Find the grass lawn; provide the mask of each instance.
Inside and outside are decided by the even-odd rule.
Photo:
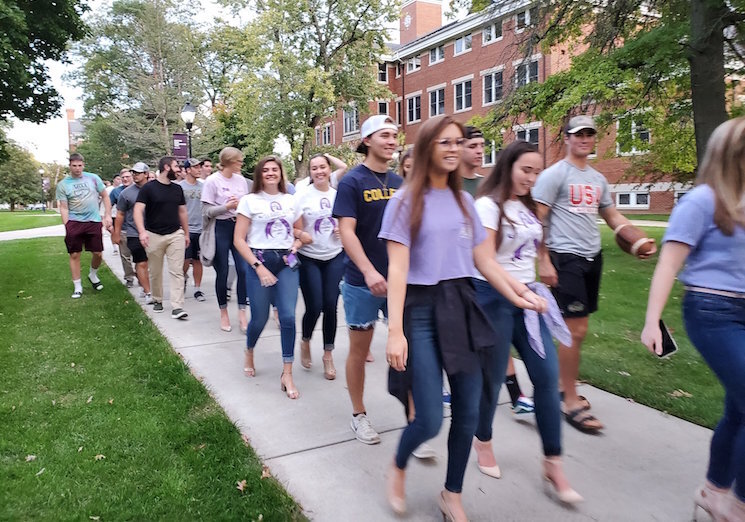
[[[243,441],[242,436],[114,276],[105,268],[99,272],[106,289],[98,295],[87,287],[84,299],[72,301],[66,253],[61,238],[3,242],[0,258],[0,316],[2,381],[0,385],[0,520],[306,520],[299,507],[272,477],[262,479],[262,463]],[[246,481],[242,493],[236,486],[242,480]],[[83,265],[87,265],[90,256],[83,254]]]
[[[718,381],[687,338],[681,316],[682,285],[676,283],[663,316],[679,347],[679,351],[668,359],[661,360],[647,351],[640,341],[640,334],[643,327],[649,287],[658,256],[642,262],[621,251],[615,244],[610,230],[603,225],[604,268],[600,297],[599,311],[591,316],[589,332],[582,353],[581,378],[601,388],[707,427],[713,428],[722,413],[724,392]],[[651,227],[645,231],[659,242],[665,230]]]
[[[660,221],[665,222],[669,221],[669,215],[665,214],[632,214],[624,214],[626,217],[632,220]]]
[[[49,211],[45,213],[40,211],[18,211],[14,212],[6,211],[0,211],[0,232],[16,230],[21,230],[39,227],[57,225],[62,223],[61,219],[58,213],[53,211]]]

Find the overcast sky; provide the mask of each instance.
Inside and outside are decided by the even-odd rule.
[[[38,161],[67,164],[68,148],[67,123],[65,109],[70,108],[74,109],[76,118],[80,118],[83,114],[83,107],[81,99],[82,91],[71,84],[63,80],[63,75],[73,69],[77,64],[64,64],[57,62],[48,62],[52,83],[63,98],[63,102],[60,115],[42,124],[34,124],[11,119],[13,126],[8,133],[10,139],[33,154]],[[197,9],[197,19],[209,23],[222,14],[228,13],[219,7],[213,0],[202,0],[203,9]],[[104,9],[111,4],[111,0],[89,0],[88,4],[92,10]],[[398,41],[398,24],[396,23],[389,32],[390,39]],[[227,16],[228,19],[236,20],[235,16]]]

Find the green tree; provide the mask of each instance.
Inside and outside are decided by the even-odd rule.
[[[255,4],[258,15],[246,28],[244,40],[250,48],[259,43],[252,65],[235,92],[238,121],[242,123],[240,132],[247,136],[284,136],[290,144],[296,174],[305,175],[314,129],[324,118],[344,108],[358,107],[361,112],[366,112],[370,99],[391,97],[390,91],[376,81],[376,63],[385,52],[385,26],[397,17],[397,3],[391,0],[302,0],[298,1],[276,0],[260,0]]]
[[[728,110],[740,110],[734,97],[728,104],[726,97],[728,75],[740,73],[745,63],[740,56],[745,16],[745,2],[718,0],[608,0],[600,10],[595,2],[588,0],[558,0],[551,2],[540,1],[538,8],[542,22],[525,33],[519,53],[527,55],[539,47],[545,52],[562,48],[574,56],[569,69],[548,77],[544,83],[531,83],[507,93],[504,102],[495,109],[485,123],[498,130],[523,115],[540,119],[559,128],[570,115],[581,112],[595,112],[600,123],[606,126],[641,120],[653,137],[646,154],[635,157],[631,167],[634,172],[671,174],[681,180],[691,179],[702,156],[707,140],[716,127],[728,118]],[[643,146],[636,137],[621,133],[619,147]]]
[[[0,164],[0,202],[9,203],[11,212],[15,210],[16,205],[38,202],[41,198],[41,179],[38,171],[40,166],[29,152],[12,143],[6,144],[7,160]]]
[[[59,111],[61,101],[58,94],[50,82],[46,60],[63,60],[70,40],[78,40],[85,35],[85,26],[80,16],[88,8],[78,0],[44,0],[24,1],[2,0],[0,4],[0,25],[2,32],[0,39],[0,73],[2,77],[0,84],[0,121],[6,121],[11,115],[23,121],[44,122]]]

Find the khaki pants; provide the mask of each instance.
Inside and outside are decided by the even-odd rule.
[[[154,301],[163,303],[163,257],[167,259],[170,288],[170,300],[172,309],[183,308],[184,296],[184,279],[183,268],[185,249],[185,238],[183,228],[173,233],[165,235],[161,235],[148,231],[149,237],[149,245],[146,249],[148,260],[152,296]]]
[[[126,231],[122,230],[120,234],[119,250],[120,260],[121,260],[124,272],[124,279],[128,282],[132,282],[136,276],[132,261],[132,256],[127,244],[127,236]]]

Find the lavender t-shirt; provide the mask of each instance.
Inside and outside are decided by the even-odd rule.
[[[397,242],[410,248],[410,261],[407,284],[434,285],[441,281],[473,276],[476,271],[473,259],[473,248],[483,241],[486,235],[474,207],[473,198],[465,191],[460,192],[470,215],[464,216],[451,189],[429,189],[425,195],[421,226],[413,246],[411,241],[410,224],[410,202],[407,197],[408,190],[404,188],[396,192],[389,201],[384,213],[379,238]]]
[[[745,293],[745,229],[741,226],[736,226],[732,236],[725,236],[714,223],[715,196],[713,190],[707,185],[700,185],[689,192],[681,199],[672,212],[663,242],[675,241],[689,245],[691,250],[679,279],[686,285],[726,291]]]

